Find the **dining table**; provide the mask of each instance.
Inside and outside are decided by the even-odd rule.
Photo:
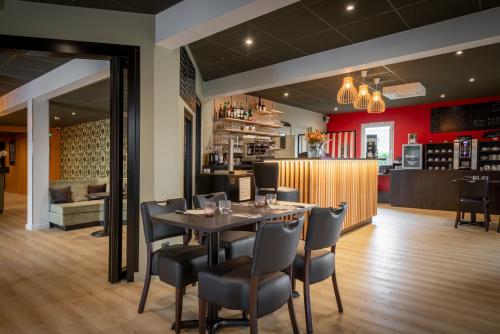
[[[218,253],[219,247],[219,234],[223,231],[257,223],[263,223],[303,213],[308,212],[318,205],[305,203],[277,201],[275,205],[258,206],[252,201],[232,204],[230,213],[226,214],[216,213],[213,217],[208,217],[204,215],[202,210],[195,210],[179,211],[155,215],[152,216],[152,221],[156,223],[161,223],[184,228],[197,231],[208,235],[207,249],[208,255],[208,267],[211,268],[219,263]],[[242,318],[232,319],[223,318],[219,317],[219,306],[209,303],[207,317],[207,327],[208,333],[213,333],[217,328],[233,326],[249,326],[248,320],[244,315]],[[194,328],[199,326],[198,320],[186,320],[182,321],[181,328]],[[279,239],[276,244],[279,245]],[[171,326],[174,328],[175,324]]]

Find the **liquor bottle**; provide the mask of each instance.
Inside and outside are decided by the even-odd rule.
[[[226,118],[227,116],[227,107],[226,102],[224,102],[223,113],[223,117],[221,118]]]
[[[261,98],[259,97],[257,106],[256,107],[257,110],[261,110]]]
[[[220,106],[219,110],[217,114],[217,118],[223,118],[223,113],[222,104],[220,104]]]
[[[248,120],[252,121],[253,117],[252,119],[252,109],[250,105],[248,108]]]
[[[228,102],[228,118],[235,118],[233,117],[234,115],[233,116],[234,111],[232,109],[230,104]]]
[[[216,145],[214,148],[213,154],[214,154],[213,162],[214,160],[214,165],[217,165],[219,161],[219,157],[217,147]]]

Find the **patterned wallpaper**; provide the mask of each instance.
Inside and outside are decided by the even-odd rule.
[[[100,177],[109,177],[110,153],[110,119],[102,120],[61,128],[61,179],[66,180],[77,180],[92,179]]]

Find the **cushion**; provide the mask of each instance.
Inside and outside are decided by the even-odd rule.
[[[220,236],[220,246],[226,249],[226,254],[227,258],[234,258],[242,256],[251,256],[253,252],[254,245],[256,234],[255,232],[239,231],[228,230],[221,233]]]
[[[333,273],[335,269],[335,255],[329,250],[313,250],[311,256],[310,279],[310,284],[320,282],[330,277]],[[305,262],[305,256],[304,243],[300,241],[299,245],[299,249],[293,263],[293,277],[301,281],[304,281]]]
[[[72,201],[71,193],[71,189],[70,185],[65,187],[59,188],[51,188],[50,191],[51,198],[53,203],[71,203]]]
[[[106,192],[107,186],[107,184],[100,184],[96,185],[88,185],[87,189],[87,193],[90,194],[97,193],[101,193]]]
[[[60,188],[70,186],[72,194],[72,199],[74,202],[87,201],[88,199],[87,197],[88,185],[93,185],[105,183],[106,182],[98,182],[94,178],[89,180],[62,180],[50,181],[49,186],[51,188]]]
[[[93,212],[98,212],[103,211],[103,200],[95,200],[91,201],[76,202],[66,203],[55,203],[51,205],[50,210],[51,212],[56,213],[62,215],[75,214]]]

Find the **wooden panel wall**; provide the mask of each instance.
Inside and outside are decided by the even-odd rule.
[[[17,135],[8,139],[10,140],[15,138],[16,142],[16,161],[15,165],[9,165],[8,158],[6,162],[10,170],[10,172],[6,175],[6,179],[5,190],[9,192],[21,194],[27,194],[27,167],[28,149],[27,136],[23,134],[24,135]]]
[[[56,129],[51,129],[51,136],[49,140],[50,150],[50,159],[49,161],[50,165],[49,174],[49,178],[51,181],[55,180],[59,180],[61,177],[61,136],[60,131],[57,127]]]
[[[300,201],[306,203],[313,203],[323,207],[333,207],[343,201],[348,202],[349,207],[343,228],[344,230],[370,219],[377,214],[377,182],[378,166],[377,161],[369,160],[279,160],[280,169],[279,186],[292,187],[300,189]]]

